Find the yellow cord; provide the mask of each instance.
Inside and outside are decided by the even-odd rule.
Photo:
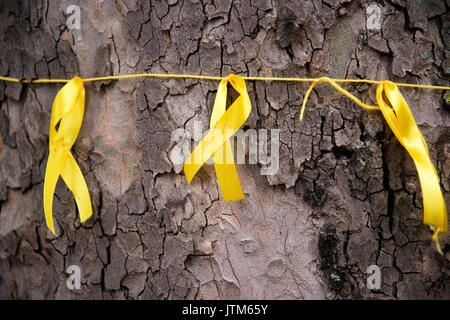
[[[101,81],[108,80],[116,80],[120,79],[144,77],[165,78],[203,79],[206,80],[222,80],[226,77],[195,75],[167,74],[155,74],[146,73],[142,74],[121,75],[113,76],[96,77],[83,79],[83,82]],[[365,79],[332,79],[324,77],[322,78],[298,78],[290,77],[286,78],[274,77],[241,77],[245,80],[258,81],[277,81],[300,82],[314,82],[327,81],[331,83],[330,80],[336,83],[361,83],[380,84],[380,81]],[[400,83],[394,83],[398,86],[418,88],[423,88],[443,90],[450,90],[450,86],[441,86]],[[36,79],[31,81],[32,84],[43,83],[66,83],[70,81],[66,79]],[[0,80],[5,81],[19,83],[29,83],[29,81],[25,79],[22,80],[17,78],[0,76]]]

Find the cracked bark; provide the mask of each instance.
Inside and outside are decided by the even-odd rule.
[[[258,165],[237,165],[245,200],[226,204],[221,197],[212,166],[205,166],[190,185],[170,159],[174,144],[170,139],[173,130],[184,127],[193,134],[193,121],[201,121],[205,130],[208,126],[217,82],[170,79],[136,79],[86,84],[86,116],[73,152],[89,186],[95,215],[87,224],[80,225],[73,197],[61,180],[58,184],[54,202],[54,216],[58,236],[53,236],[45,227],[42,203],[43,180],[48,152],[48,129],[52,101],[60,86],[0,83],[0,298],[190,299],[267,298],[305,299],[312,298],[450,298],[450,236],[443,237],[441,243],[445,256],[438,256],[430,241],[431,231],[422,224],[422,199],[415,166],[385,123],[380,113],[362,110],[325,85],[318,85],[311,97],[303,123],[298,122],[299,108],[308,84],[247,82],[253,109],[245,128],[280,128],[280,171],[274,176],[261,176]],[[58,78],[148,72],[223,75],[229,74],[298,77],[321,76],[380,79],[414,83],[447,84],[450,62],[448,1],[381,1],[383,24],[378,34],[365,29],[365,9],[370,1],[331,0],[285,1],[201,1],[185,0],[157,1],[123,0],[98,2],[76,1],[82,11],[81,30],[67,30],[65,11],[75,1],[0,1],[0,74],[22,78]],[[450,201],[450,117],[441,92],[403,88],[403,92],[424,135],[440,177],[447,205]],[[365,269],[375,263],[382,270],[382,288],[376,292],[367,290]],[[82,269],[82,288],[78,291],[67,290],[65,269],[74,263]],[[364,101],[375,103],[375,88],[365,85],[346,86]]]

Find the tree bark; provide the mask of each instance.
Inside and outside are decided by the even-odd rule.
[[[207,130],[218,81],[138,78],[122,80],[86,83],[86,109],[81,131],[72,151],[84,175],[91,194],[94,217],[81,225],[73,196],[60,178],[52,207],[57,233],[54,237],[45,224],[43,208],[43,183],[48,154],[48,133],[52,102],[61,84],[34,84],[0,83],[0,298],[51,299],[326,299],[342,298],[365,299],[450,299],[450,236],[440,238],[444,256],[439,255],[431,241],[431,230],[422,224],[422,199],[418,177],[412,160],[391,132],[380,112],[364,110],[326,84],[317,85],[308,103],[303,123],[298,120],[300,106],[309,83],[246,81],[253,108],[244,128],[280,129],[280,170],[273,176],[261,176],[259,164],[237,165],[240,182],[246,197],[242,201],[224,202],[212,164],[204,166],[189,186],[180,167],[173,163],[172,131],[183,127],[192,133],[195,120]],[[367,30],[367,7],[372,1],[330,0],[285,1],[137,0],[95,1],[4,1],[0,1],[0,75],[29,79],[85,77],[151,72],[226,76],[231,73],[252,76],[364,78],[426,84],[448,85],[450,70],[450,1],[380,0],[382,27],[380,31]],[[450,114],[441,90],[401,88],[427,143],[440,178],[445,200],[450,205]],[[364,102],[375,104],[375,85],[344,85]],[[366,268],[371,265],[380,266],[382,279],[381,290],[368,290]],[[73,3],[81,7],[81,29],[68,29],[66,8]],[[66,284],[70,264],[81,267],[81,290],[70,290]]]

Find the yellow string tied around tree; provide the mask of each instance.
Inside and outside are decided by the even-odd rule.
[[[51,118],[49,136],[49,155],[46,170],[44,184],[44,209],[47,226],[55,234],[52,211],[52,205],[55,188],[60,175],[67,186],[73,194],[78,208],[81,223],[85,221],[92,215],[91,201],[88,188],[82,173],[76,161],[70,151],[78,135],[83,119],[85,100],[85,91],[81,77],[74,77],[60,90],[56,96],[52,106]]]
[[[439,183],[439,177],[430,157],[427,145],[415,121],[408,105],[395,83],[388,81],[381,81],[378,86],[376,93],[376,97],[378,106],[370,106],[362,102],[331,79],[325,77],[315,80],[306,93],[300,114],[300,121],[302,121],[307,101],[310,94],[315,85],[319,82],[327,82],[362,107],[368,109],[380,109],[386,121],[396,137],[407,151],[413,160],[417,170],[421,187],[423,198],[423,223],[432,227],[434,231],[432,239],[435,243],[439,253],[443,254],[438,241],[438,237],[444,235],[448,229],[448,221],[446,208],[442,192]]]
[[[251,111],[251,104],[243,77],[231,74],[229,76],[221,80],[218,88],[210,121],[210,130],[195,148],[184,164],[184,172],[189,184],[195,175],[207,160],[212,156],[219,185],[225,200],[230,201],[238,200],[244,198],[243,194],[235,166],[231,146],[229,140],[233,135],[245,122]],[[228,109],[226,108],[227,96],[227,85],[229,82],[239,95],[239,96],[231,105]]]

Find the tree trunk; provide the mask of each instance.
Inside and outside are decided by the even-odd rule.
[[[298,118],[302,100],[310,83],[246,81],[253,108],[244,128],[280,129],[280,162],[276,175],[261,176],[259,164],[237,164],[238,174],[246,199],[234,202],[224,202],[212,164],[204,166],[189,186],[179,164],[174,163],[176,143],[170,140],[174,129],[185,128],[193,134],[194,121],[201,121],[204,131],[208,128],[218,80],[134,78],[120,81],[86,82],[86,108],[82,128],[72,151],[85,177],[91,195],[94,217],[81,225],[73,196],[60,178],[52,205],[57,236],[46,227],[43,209],[43,184],[48,155],[48,135],[52,102],[62,84],[23,84],[0,82],[0,298],[51,299],[219,299],[450,298],[450,236],[440,238],[444,256],[438,254],[431,240],[432,231],[422,223],[422,197],[414,163],[390,130],[379,110],[364,110],[326,84],[319,84],[310,97],[302,124]],[[363,0],[251,1],[213,0],[20,1],[4,0],[0,2],[0,75],[28,79],[86,77],[150,72],[225,76],[231,73],[248,76],[362,78],[424,84],[448,85],[450,70],[450,1],[378,0],[381,16],[371,17],[367,7],[373,2]],[[400,88],[424,136],[440,178],[446,203],[450,205],[450,115],[441,90]],[[350,91],[368,104],[376,104],[374,84],[345,85]],[[380,290],[367,289],[367,266],[378,265],[382,280]],[[71,264],[81,269],[81,289],[71,290],[66,284]],[[74,3],[81,9],[80,29],[69,29],[67,8]],[[382,23],[380,31],[368,24],[369,18]]]

